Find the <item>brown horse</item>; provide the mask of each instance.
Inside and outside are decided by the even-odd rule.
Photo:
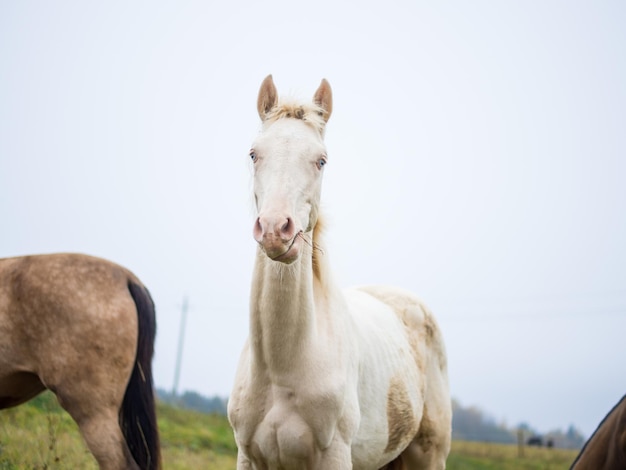
[[[571,470],[621,470],[626,469],[626,394],[612,409],[605,417],[583,447],[576,459],[571,466]]]
[[[0,409],[16,406],[27,401],[47,388],[55,393],[60,404],[75,420],[89,448],[102,470],[156,470],[160,468],[160,455],[151,366],[156,328],[154,305],[149,293],[137,277],[124,268],[105,260],[78,254],[52,254],[0,259]]]

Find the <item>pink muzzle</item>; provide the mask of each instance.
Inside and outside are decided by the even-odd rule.
[[[271,214],[259,216],[254,224],[253,233],[254,238],[259,244],[268,257],[276,261],[289,262],[293,261],[297,256],[296,236],[298,232],[292,218],[287,216]]]

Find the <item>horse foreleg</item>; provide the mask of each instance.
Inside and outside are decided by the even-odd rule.
[[[351,447],[336,436],[331,446],[322,452],[318,461],[314,466],[307,468],[320,469],[350,470],[353,468],[351,454]]]
[[[252,465],[249,459],[240,451],[239,450],[237,457],[237,464],[236,469],[239,470],[252,470]]]

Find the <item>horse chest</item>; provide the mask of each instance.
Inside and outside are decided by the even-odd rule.
[[[310,426],[300,414],[281,406],[276,406],[267,414],[257,427],[253,437],[252,452],[255,460],[264,462],[270,468],[303,468],[303,464],[313,462],[319,451],[317,431]]]
[[[338,425],[341,420],[341,395],[325,394],[314,395],[288,390],[283,390],[278,387],[269,387],[265,408],[248,417],[248,430],[240,435],[249,458],[259,468],[274,468],[289,469],[314,468],[322,453],[330,446]]]

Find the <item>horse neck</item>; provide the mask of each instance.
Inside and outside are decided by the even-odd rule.
[[[254,358],[260,367],[264,366],[275,372],[287,372],[293,369],[299,359],[303,358],[315,343],[319,333],[318,326],[325,323],[319,316],[325,314],[327,308],[320,308],[321,302],[326,297],[322,291],[322,284],[315,278],[311,256],[304,253],[300,258],[290,265],[284,265],[270,260],[259,248],[256,257],[250,303],[250,338]]]

